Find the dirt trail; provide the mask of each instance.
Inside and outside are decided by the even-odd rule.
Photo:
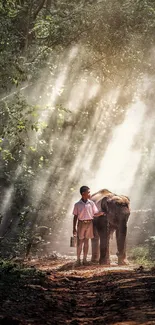
[[[142,268],[136,268],[132,265],[124,267],[118,267],[115,263],[110,267],[94,265],[75,267],[73,259],[61,259],[56,261],[44,260],[32,260],[29,264],[30,268],[34,266],[41,270],[46,271],[47,279],[37,283],[28,283],[18,289],[18,301],[8,302],[4,301],[0,310],[3,317],[7,315],[13,316],[24,321],[19,324],[52,325],[66,324],[73,325],[89,325],[93,324],[122,325],[148,325],[155,324],[155,271],[146,271]]]

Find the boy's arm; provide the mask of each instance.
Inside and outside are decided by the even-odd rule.
[[[76,235],[77,233],[76,225],[77,223],[78,216],[76,215],[74,215],[73,222],[73,235]]]
[[[94,217],[96,217],[106,215],[105,212],[101,211],[96,213],[95,212]]]

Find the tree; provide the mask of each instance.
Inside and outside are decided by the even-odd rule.
[[[92,152],[89,162],[89,177],[95,174],[99,164],[101,154],[103,155],[110,140],[113,128],[122,122],[130,104],[134,99],[137,87],[141,84],[144,76],[154,76],[154,66],[152,54],[154,44],[155,14],[155,6],[154,1],[90,1],[60,1],[42,0],[38,1],[20,0],[0,1],[0,30],[1,48],[0,57],[1,63],[0,86],[1,101],[0,150],[1,178],[2,222],[0,228],[1,237],[5,234],[6,241],[12,232],[16,243],[23,234],[23,228],[26,232],[37,223],[42,225],[51,223],[54,230],[64,217],[68,208],[67,192],[72,198],[73,190],[78,188],[80,178],[85,176],[85,170],[79,167],[84,165],[84,156]],[[149,184],[154,188],[154,168],[151,166],[146,177],[146,169],[148,155],[145,150],[153,145],[146,141],[144,147],[144,129],[135,141],[145,154],[141,160],[140,172],[135,177],[137,185],[143,177],[144,185],[144,191],[150,195]],[[145,90],[143,96],[143,101],[150,106],[149,115],[152,111],[151,104],[155,94],[150,94]],[[113,101],[107,97],[108,92],[115,97]],[[5,204],[7,193],[10,198],[9,204]],[[44,220],[39,214],[39,210],[44,216]],[[55,203],[59,196],[59,205]]]

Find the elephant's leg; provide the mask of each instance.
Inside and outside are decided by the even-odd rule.
[[[95,238],[91,239],[92,252],[92,256],[91,261],[94,262],[98,262],[99,260],[99,235],[96,227],[94,224],[93,229],[94,233],[94,237]]]
[[[126,239],[127,229],[127,225],[126,221],[125,221],[121,223],[116,231],[116,237],[118,253],[117,252],[118,258],[118,264],[125,264],[124,259],[125,261],[126,255]]]
[[[109,225],[107,218],[107,217],[103,216],[105,217],[99,217],[102,218],[101,222],[98,228],[98,231],[100,239],[100,258],[99,263],[101,264],[105,264],[109,265],[110,264],[109,247],[110,234]]]

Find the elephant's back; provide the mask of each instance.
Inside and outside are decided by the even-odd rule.
[[[106,189],[103,189],[95,193],[91,196],[91,200],[92,200],[97,204],[99,201],[100,203],[102,199],[110,195],[113,195],[111,191],[110,193],[110,191]]]

